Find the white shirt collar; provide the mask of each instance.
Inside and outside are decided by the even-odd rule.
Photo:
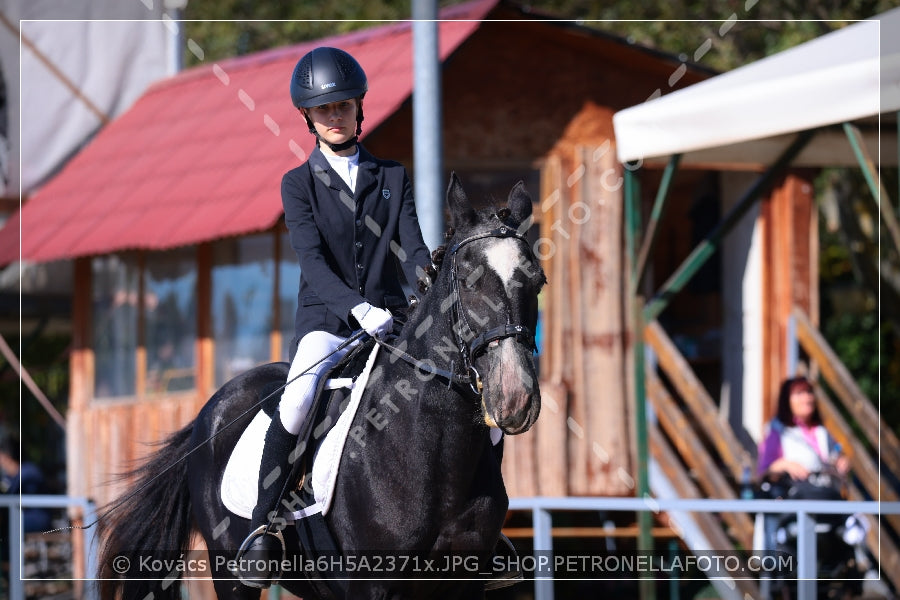
[[[342,156],[327,154],[323,153],[332,168],[347,184],[354,193],[358,170],[360,153],[358,147],[356,151],[353,155],[347,156]]]

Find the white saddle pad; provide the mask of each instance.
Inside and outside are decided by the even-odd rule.
[[[315,502],[311,505],[293,512],[285,510],[287,518],[296,520],[319,512],[327,514],[333,495],[338,468],[345,443],[379,348],[376,344],[367,360],[364,370],[352,385],[350,379],[332,380],[326,383],[326,387],[352,387],[350,401],[332,429],[327,434],[314,456],[312,475],[312,485]],[[242,434],[231,455],[225,469],[220,489],[223,504],[233,514],[249,519],[257,502],[259,472],[264,440],[271,418],[261,409]]]

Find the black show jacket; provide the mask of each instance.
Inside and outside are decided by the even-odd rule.
[[[359,145],[360,152],[355,195],[332,168],[318,147],[311,154],[306,163],[287,172],[282,179],[282,200],[291,243],[298,257],[301,271],[292,355],[298,341],[308,332],[319,330],[347,337],[358,325],[350,314],[351,308],[365,301],[382,308],[394,309],[408,306],[402,285],[403,279],[415,291],[418,269],[430,264],[430,254],[423,240],[417,216],[411,183],[404,167],[399,163],[376,158]]]

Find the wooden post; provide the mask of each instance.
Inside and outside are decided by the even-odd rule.
[[[212,326],[212,277],[211,273],[213,261],[211,243],[199,244],[197,251],[197,306],[196,371],[196,389],[198,396],[205,398],[210,396],[215,388],[215,356]]]
[[[564,255],[557,246],[556,251],[543,250],[546,254],[542,263],[549,282],[543,293],[545,295],[543,324],[544,338],[544,351],[541,357],[541,380],[542,408],[540,417],[536,425],[537,481],[537,493],[546,496],[566,496],[569,492],[569,455],[567,442],[568,426],[569,390],[565,382],[566,346],[563,331],[569,316],[566,300]],[[542,210],[546,202],[547,208],[541,221],[541,239],[552,240],[554,234],[551,228],[558,213],[555,200],[561,193],[561,164],[558,157],[550,157],[542,170],[540,205]]]

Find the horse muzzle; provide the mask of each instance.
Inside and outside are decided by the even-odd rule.
[[[524,345],[511,338],[507,338],[499,341],[488,348],[481,360],[488,362],[482,394],[482,407],[485,423],[490,426],[500,428],[505,434],[514,435],[526,432],[537,420],[540,410],[540,392],[531,351]]]

